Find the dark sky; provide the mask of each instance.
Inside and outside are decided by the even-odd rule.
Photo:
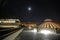
[[[50,0],[0,0],[0,18],[18,18],[23,22],[32,22],[41,23],[44,19],[49,18],[54,20],[58,22],[60,22],[59,19],[60,21],[60,16],[59,12],[60,14],[59,9],[60,9],[59,6],[59,2],[57,3],[56,1]],[[29,7],[33,8],[32,9],[29,13],[28,8]]]

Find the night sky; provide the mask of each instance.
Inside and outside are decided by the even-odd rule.
[[[50,0],[8,0],[10,1],[6,0],[0,0],[0,18],[18,18],[23,22],[33,22],[40,23],[45,19],[50,18],[48,19],[52,19],[57,22],[60,23],[60,10],[58,9],[60,9],[59,5],[59,1],[58,4],[56,1]],[[28,7],[31,7],[31,11],[28,11]]]

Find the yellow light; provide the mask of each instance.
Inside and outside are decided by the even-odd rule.
[[[1,24],[1,20],[0,22]]]
[[[4,23],[15,23],[15,21],[1,21]]]
[[[32,29],[32,27],[27,27],[30,29]]]

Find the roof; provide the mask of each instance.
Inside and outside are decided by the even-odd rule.
[[[49,28],[53,29],[60,28],[60,25],[58,23],[51,21],[53,20],[48,19],[47,20],[43,20],[45,21],[39,25],[39,28]]]

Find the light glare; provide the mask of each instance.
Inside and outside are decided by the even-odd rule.
[[[34,32],[37,32],[37,29],[34,29]]]
[[[31,9],[29,6],[28,10],[30,11]]]
[[[49,30],[42,30],[39,32],[46,35],[48,34],[52,34],[55,33]]]

